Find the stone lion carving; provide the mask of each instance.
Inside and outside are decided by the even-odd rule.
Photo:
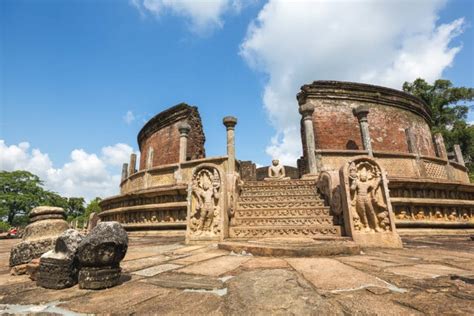
[[[377,165],[373,164],[369,161],[362,161],[358,163],[352,162],[349,167],[349,178],[350,200],[351,202],[350,207],[355,229],[362,232],[379,232],[391,229],[388,208],[382,191],[383,187],[381,186],[382,180],[381,172]]]
[[[218,223],[220,211],[220,207],[219,200],[221,196],[220,190],[221,186],[221,181],[219,173],[217,169],[210,167],[206,167],[198,170],[194,175],[192,181],[192,191],[193,205],[190,216],[190,228],[193,233],[197,235],[214,235],[219,233],[219,225]]]

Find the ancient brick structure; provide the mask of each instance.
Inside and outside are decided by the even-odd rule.
[[[297,96],[301,125],[303,156],[294,164],[298,167],[284,166],[276,159],[268,166],[259,168],[251,161],[238,161],[235,156],[235,136],[237,121],[236,117],[228,116],[223,119],[227,143],[225,156],[205,158],[203,129],[197,108],[180,104],[158,114],[145,125],[138,135],[140,151],[140,167],[136,168],[136,156],[132,155],[129,163],[122,168],[121,194],[101,201],[100,221],[119,221],[127,230],[174,229],[186,229],[186,242],[191,243],[215,242],[275,238],[305,238],[306,242],[314,246],[314,240],[330,240],[337,245],[329,250],[326,246],[324,254],[353,253],[359,246],[394,247],[402,246],[395,227],[414,228],[423,227],[474,228],[474,185],[470,184],[460,149],[457,145],[453,154],[447,153],[442,136],[431,134],[429,109],[420,99],[401,91],[365,84],[329,81],[316,81],[302,87]],[[274,253],[289,253],[280,249]]]
[[[366,155],[374,157],[387,173],[397,225],[403,227],[474,227],[474,186],[470,184],[466,168],[462,159],[448,160],[441,134],[432,135],[430,128],[430,112],[427,106],[419,99],[407,93],[383,87],[356,83],[329,81],[316,81],[301,87],[297,97],[300,108],[314,107],[312,117],[315,148],[314,154],[318,171],[336,172],[345,163],[357,156]],[[301,122],[303,153],[298,165],[302,173],[308,173],[308,160],[310,152],[306,143],[304,117]],[[327,191],[333,191],[338,184],[336,180]]]
[[[179,123],[185,121],[189,124],[191,128],[189,133],[186,151],[186,160],[193,160],[205,157],[205,151],[204,146],[205,138],[199,113],[196,107],[189,106],[183,102],[160,113],[148,121],[140,131],[137,138],[140,150],[140,163],[139,170],[179,162],[179,156],[180,134],[178,128]],[[146,166],[147,158],[152,156],[150,165]]]

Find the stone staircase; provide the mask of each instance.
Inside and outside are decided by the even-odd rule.
[[[242,187],[236,210],[230,224],[229,237],[233,239],[270,238],[336,238],[341,237],[341,227],[334,224],[330,211],[317,192],[314,180],[284,180],[282,181],[246,181]]]

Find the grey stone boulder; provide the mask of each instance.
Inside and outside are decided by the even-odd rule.
[[[77,256],[80,265],[79,280],[79,287],[86,289],[99,289],[111,287],[118,284],[121,275],[120,262],[125,256],[128,246],[128,235],[121,225],[117,222],[102,222],[95,226],[90,232],[82,241],[78,247]]]
[[[84,237],[80,233],[73,229],[69,229],[57,238],[54,250],[49,251],[41,256],[40,261],[39,272],[37,278],[37,285],[45,288],[56,289],[63,289],[77,284],[79,264],[76,255],[78,246]]]

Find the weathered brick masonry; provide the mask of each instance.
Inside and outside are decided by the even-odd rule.
[[[179,162],[179,142],[180,135],[177,126],[180,122],[185,121],[191,126],[191,130],[189,134],[189,139],[187,143],[187,160],[201,159],[205,157],[205,151],[204,146],[205,138],[199,113],[196,107],[190,106],[184,103],[182,103],[158,114],[147,123],[138,134],[138,142],[141,154],[139,171],[145,169],[149,150],[153,149],[153,158],[152,167],[175,163]]]

